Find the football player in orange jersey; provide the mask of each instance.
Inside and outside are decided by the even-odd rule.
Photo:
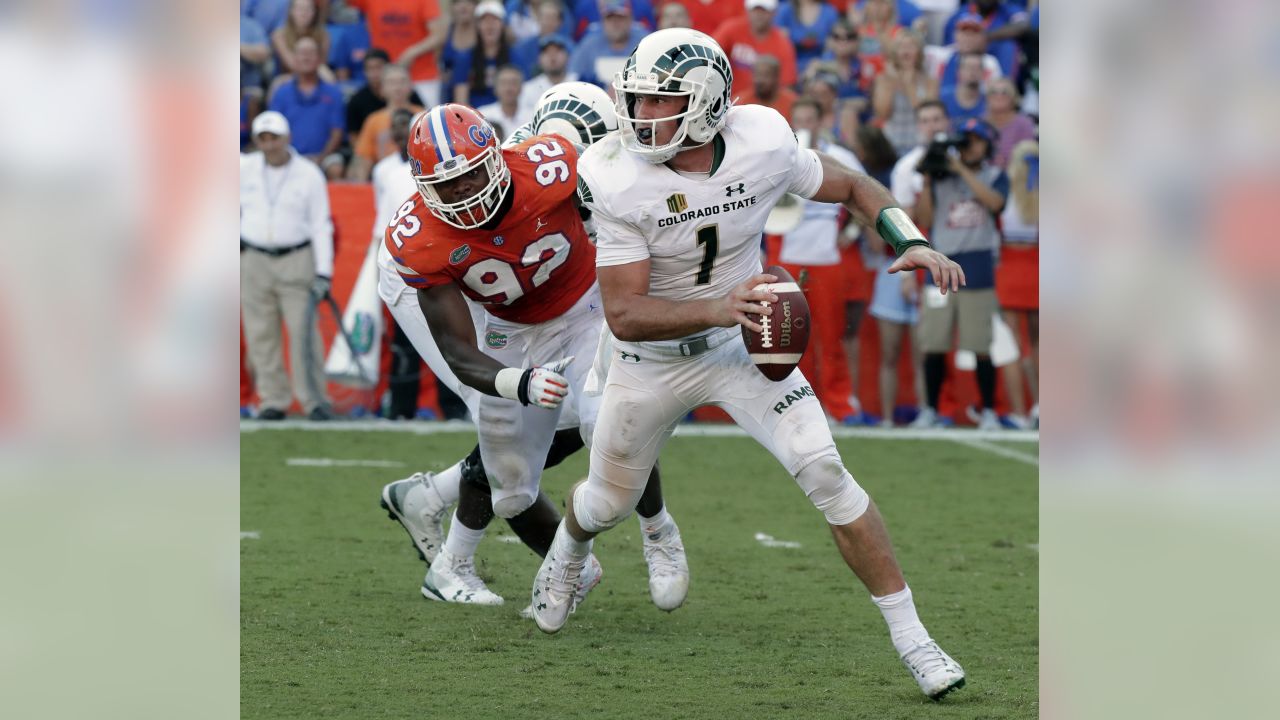
[[[462,482],[459,507],[444,547],[436,556],[422,586],[424,597],[482,604],[502,603],[475,574],[472,555],[495,511],[539,554],[545,553],[560,517],[537,487],[545,458],[549,466],[582,445],[560,442],[548,457],[557,424],[581,426],[581,437],[590,438],[598,399],[580,392],[603,323],[594,274],[594,248],[587,237],[576,203],[576,148],[560,136],[536,135],[514,149],[499,150],[489,123],[468,107],[446,104],[419,116],[410,130],[409,157],[419,194],[404,204],[386,231],[385,244],[395,267],[417,298],[440,354],[461,383],[484,393],[472,407],[480,434],[480,453],[491,486],[492,502],[474,482]],[[660,608],[675,609],[687,590],[687,565],[676,526],[663,507],[655,475],[649,496],[641,501],[651,592]],[[479,350],[466,297],[485,308],[483,351]],[[592,560],[581,580],[580,597],[598,581],[599,566]],[[395,518],[400,508],[384,489],[383,503]],[[483,479],[485,470],[470,457],[470,465]],[[585,358],[575,366],[571,363],[573,354]],[[413,535],[411,523],[397,517]]]

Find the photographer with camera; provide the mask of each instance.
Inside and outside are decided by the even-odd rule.
[[[934,138],[918,166],[922,175],[922,189],[915,207],[915,220],[920,226],[930,228],[929,238],[933,247],[961,265],[968,283],[958,292],[942,295],[929,279],[923,286],[920,331],[928,407],[923,408],[915,426],[928,427],[936,423],[936,411],[946,373],[946,355],[953,347],[953,335],[958,336],[958,348],[973,352],[977,357],[976,375],[982,404],[980,429],[999,429],[1001,425],[995,411],[995,370],[989,354],[993,335],[993,317],[998,309],[994,286],[996,257],[1002,240],[996,222],[1005,205],[1010,183],[1002,169],[990,163],[999,133],[985,120],[971,118],[959,125],[957,137]]]

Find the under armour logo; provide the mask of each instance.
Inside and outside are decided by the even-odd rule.
[[[535,231],[536,232],[548,224],[541,219],[543,218],[537,218],[536,222]]]
[[[638,363],[641,359],[639,355],[630,353],[625,351],[620,351],[621,358],[624,360],[627,360]]]
[[[726,187],[726,197],[732,197],[736,193],[745,193],[745,183],[739,182],[736,187],[731,185]]]

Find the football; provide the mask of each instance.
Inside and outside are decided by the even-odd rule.
[[[780,381],[786,378],[800,361],[807,346],[811,323],[810,313],[806,298],[794,278],[784,269],[775,265],[767,268],[763,271],[778,278],[776,282],[758,286],[772,291],[779,298],[770,316],[750,316],[753,321],[762,326],[762,331],[757,333],[742,325],[742,334],[751,359],[761,373],[771,380]]]

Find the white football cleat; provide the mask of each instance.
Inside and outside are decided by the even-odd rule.
[[[602,566],[593,554],[588,557],[587,562],[583,569],[575,595],[574,604],[569,613],[576,612],[576,608],[582,604],[588,594],[602,579]],[[533,619],[533,605],[531,604],[521,610],[520,617],[527,619]]]
[[[931,639],[927,638],[901,656],[902,661],[912,673],[923,693],[933,700],[938,700],[952,691],[963,687],[965,683],[964,670]]]
[[[380,504],[390,518],[399,522],[409,535],[421,559],[430,564],[443,546],[445,538],[443,523],[449,509],[434,486],[434,473],[416,473],[408,478],[390,483],[382,489]]]
[[[554,543],[535,577],[531,598],[533,618],[542,632],[554,633],[561,629],[576,605],[578,589],[582,586],[586,567],[591,556],[580,561],[558,557]]]
[[[978,429],[984,431],[998,431],[1003,430],[1003,426],[1000,421],[999,418],[993,409],[988,408],[982,410],[978,424]]]
[[[423,596],[429,599],[455,603],[489,605],[501,605],[505,602],[502,597],[490,591],[476,572],[473,558],[463,558],[455,556],[446,550],[442,550],[433,562],[424,579],[421,590]]]
[[[644,555],[648,568],[651,599],[659,609],[670,612],[681,606],[685,600],[689,587],[689,571],[685,552],[679,530],[672,519],[667,529],[661,533],[645,534],[642,527]]]

